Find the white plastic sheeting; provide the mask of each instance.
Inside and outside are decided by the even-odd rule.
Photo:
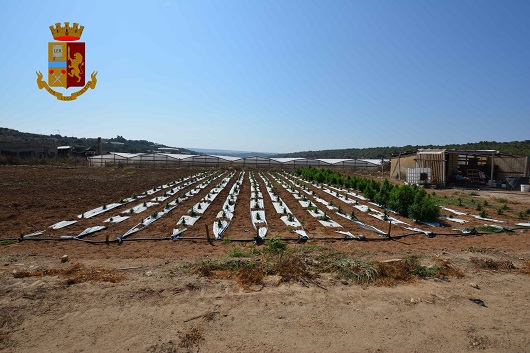
[[[238,179],[233,184],[225,201],[222,206],[222,210],[217,213],[217,218],[214,222],[212,228],[214,236],[216,240],[222,239],[224,233],[228,227],[234,215],[235,207],[240,190],[241,185],[243,181],[244,176],[245,172],[241,172]]]
[[[69,220],[67,221],[61,221],[54,224],[49,227],[50,228],[55,229],[53,230],[63,228],[75,223],[77,223],[77,221]]]

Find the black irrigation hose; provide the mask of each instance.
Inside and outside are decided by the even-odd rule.
[[[500,232],[475,232],[467,234],[449,233],[438,233],[430,232],[428,235],[423,232],[416,232],[400,235],[384,236],[377,238],[361,238],[339,237],[300,238],[279,238],[283,241],[293,241],[301,243],[309,240],[318,241],[387,241],[398,240],[406,237],[423,234],[429,237],[442,236],[453,236],[457,237],[470,236],[480,236],[493,234],[497,234]],[[181,241],[208,241],[208,239],[204,237],[179,237],[175,238],[171,237],[157,238],[133,238],[109,240],[89,240],[77,238],[28,238],[20,237],[18,238],[6,238],[0,239],[0,241],[16,241],[20,242],[27,241],[67,241],[72,240],[90,244],[106,244],[139,241],[162,241],[166,240]],[[255,238],[249,239],[230,239],[230,242],[256,242]],[[510,232],[514,232],[515,230],[524,229],[528,230],[528,227],[517,227],[515,228],[505,228],[501,231]],[[261,242],[264,242],[268,239],[262,239]]]

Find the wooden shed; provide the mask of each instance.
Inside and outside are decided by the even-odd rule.
[[[444,185],[453,184],[487,184],[493,186],[504,184],[512,178],[528,178],[530,174],[529,165],[529,156],[506,153],[493,150],[457,150],[435,149],[419,149],[414,153],[407,153],[394,156],[391,161],[390,179],[415,180],[410,178],[411,173],[428,173],[428,184]]]

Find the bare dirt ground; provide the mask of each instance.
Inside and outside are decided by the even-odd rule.
[[[474,352],[526,352],[530,350],[529,326],[530,322],[530,229],[475,236],[435,236],[416,235],[393,241],[310,241],[305,244],[288,243],[288,250],[307,249],[339,252],[360,261],[371,262],[416,258],[425,266],[449,261],[463,276],[430,276],[393,283],[358,283],[341,278],[335,273],[318,272],[310,283],[267,273],[259,285],[245,286],[236,272],[224,272],[211,275],[195,271],[194,265],[206,259],[227,259],[235,250],[254,253],[253,257],[235,260],[267,263],[266,245],[218,241],[211,246],[205,240],[205,225],[211,227],[232,185],[239,175],[238,171],[196,224],[182,235],[204,240],[162,241],[135,241],[95,245],[72,240],[58,241],[50,240],[63,235],[76,235],[87,227],[104,224],[103,220],[120,213],[119,208],[89,219],[80,220],[75,216],[89,210],[205,170],[28,167],[0,167],[0,350],[7,352],[241,352]],[[444,228],[413,225],[437,233],[458,234],[452,227],[477,227],[492,223],[470,217],[481,208],[507,228],[515,228],[514,223],[529,222],[530,194],[497,190],[448,190],[428,190],[447,207],[464,213],[465,225],[454,224],[448,219]],[[178,219],[230,171],[219,171],[209,186],[132,238],[168,238]],[[232,222],[225,235],[232,240],[253,238],[250,219],[250,183],[246,172]],[[312,238],[338,237],[333,229],[324,227],[308,214],[284,188],[275,184],[275,189]],[[270,237],[297,238],[275,213],[263,181],[255,175],[264,196]],[[161,204],[85,239],[94,240],[114,239],[154,211],[162,209],[165,203]],[[331,218],[353,233],[375,238],[347,220],[330,213]],[[6,241],[43,229],[45,241]],[[317,195],[349,211],[351,206],[312,186]],[[358,216],[366,223],[386,230],[387,224],[358,211]],[[57,230],[48,227],[62,220],[79,220],[76,224]],[[406,234],[406,230],[394,225],[391,234]],[[198,182],[176,194],[182,195],[196,186]],[[68,261],[60,261],[66,253]]]

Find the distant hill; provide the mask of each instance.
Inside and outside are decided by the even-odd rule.
[[[421,148],[448,149],[475,150],[495,150],[508,153],[519,154],[530,154],[530,139],[524,141],[502,142],[488,141],[484,141],[473,143],[441,145],[433,145],[415,146],[409,145],[401,147],[384,147],[362,148],[340,149],[325,150],[288,153],[274,155],[274,157],[293,157],[310,158],[314,159],[319,158],[324,159],[328,158],[345,159],[358,159],[356,158],[373,159],[388,158],[392,155],[409,151],[414,151]]]
[[[243,158],[256,156],[267,157],[275,155],[274,153],[264,152],[255,152],[245,151],[229,150],[213,149],[193,148],[189,148],[199,153],[204,154],[228,156],[238,157]]]
[[[63,136],[58,134],[50,135],[45,135],[22,132],[12,129],[0,127],[0,147],[2,142],[22,142],[38,144],[43,144],[53,146],[71,146],[75,149],[80,150],[90,148],[97,148],[97,138],[83,138]],[[164,145],[144,140],[128,140],[121,136],[117,136],[116,138],[102,139],[102,147],[103,153],[110,152],[139,153],[143,153],[156,151],[159,147],[169,147]],[[195,152],[184,148],[175,148],[170,153],[196,154]]]

